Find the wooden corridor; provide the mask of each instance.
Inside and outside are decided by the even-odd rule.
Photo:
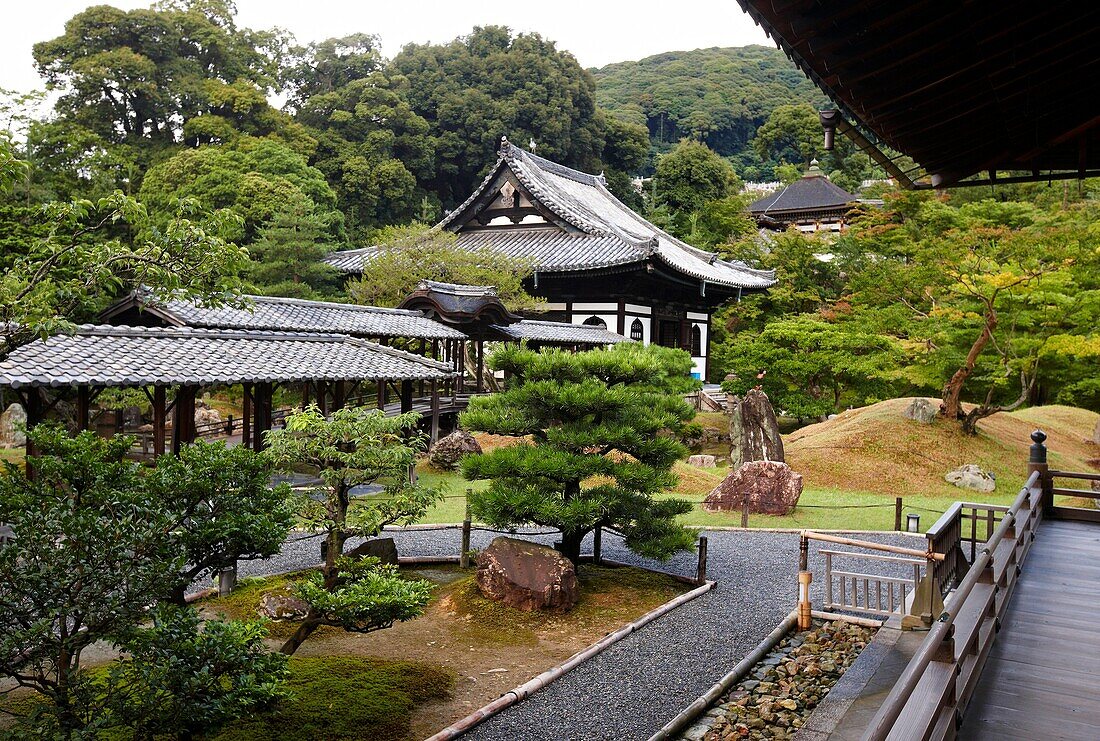
[[[1100,739],[1100,631],[1096,625],[1100,598],[1100,524],[1063,521],[1042,522],[1017,584],[989,658],[959,730],[959,739]]]

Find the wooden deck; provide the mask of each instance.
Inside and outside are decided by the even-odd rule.
[[[1100,739],[1100,628],[1097,624],[1100,604],[1100,524],[1046,520],[1040,526],[976,690],[964,716],[959,739]]]

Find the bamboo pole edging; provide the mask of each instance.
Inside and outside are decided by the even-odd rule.
[[[703,525],[690,524],[682,526],[686,529],[691,529],[724,532],[750,532],[773,533],[800,534],[807,528],[785,528],[779,527],[775,528]],[[925,541],[925,533],[912,533],[907,531],[881,530],[824,529],[814,529],[813,532],[831,534],[882,535],[882,534],[903,535]]]
[[[755,665],[796,626],[799,611],[795,608],[779,624],[726,674],[706,691],[650,737],[648,741],[662,741],[672,738],[679,732],[688,726],[737,682],[744,678]]]
[[[586,661],[601,653],[612,645],[671,611],[695,599],[713,588],[717,582],[709,581],[702,585],[676,597],[633,621],[608,634],[596,642],[576,653],[564,662],[541,673],[525,683],[510,690],[491,702],[429,737],[426,741],[445,741],[456,738],[505,709],[527,698],[539,690],[544,688]]]

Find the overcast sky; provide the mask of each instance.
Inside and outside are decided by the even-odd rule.
[[[503,24],[517,31],[536,31],[574,54],[584,67],[601,66],[611,62],[637,59],[663,51],[770,43],[764,33],[742,11],[735,0],[697,0],[689,2],[542,0],[537,1],[493,0],[359,0],[236,0],[239,25],[252,28],[280,27],[292,32],[300,43],[361,32],[380,35],[385,55],[392,56],[407,42],[445,42],[469,32],[474,25]],[[33,43],[61,35],[65,21],[84,8],[97,3],[86,0],[35,0],[5,3],[5,21],[0,27],[0,87],[24,91],[43,86],[32,64],[31,50]],[[150,6],[150,1],[114,0],[105,3],[125,9]]]

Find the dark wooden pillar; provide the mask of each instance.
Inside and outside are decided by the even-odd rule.
[[[242,436],[242,444],[247,448],[252,448],[252,427],[253,415],[252,411],[253,403],[252,404],[253,386],[250,382],[242,384],[243,392]]]
[[[387,397],[387,385],[385,380],[382,379],[377,382],[377,407],[380,411],[385,408]]]
[[[400,409],[401,413],[406,413],[412,411],[413,401],[413,382],[410,380],[405,380],[401,382],[400,393]]]
[[[91,391],[90,387],[86,386],[80,386],[77,390],[76,419],[77,432],[82,432],[88,429],[90,425],[90,413]]]
[[[305,408],[309,406],[310,402],[311,390],[312,384],[309,380],[303,383],[302,400],[302,407]]]
[[[343,408],[346,403],[347,391],[346,386],[346,382],[342,380],[332,382],[332,411],[336,411]]]
[[[484,340],[478,339],[476,343],[476,378],[475,389],[478,394],[483,393],[484,389]]]
[[[440,426],[440,407],[439,384],[436,379],[431,382],[431,424],[430,441],[434,443],[439,440]]]
[[[253,449],[258,452],[264,449],[266,444],[264,433],[272,427],[272,411],[273,391],[272,384],[268,382],[254,384],[254,410]]]
[[[167,416],[166,405],[166,387],[158,385],[153,388],[152,408],[153,416],[153,428],[152,432],[154,460],[163,454],[165,449]]]
[[[33,428],[43,421],[44,409],[41,390],[36,387],[28,387],[21,398],[26,416],[26,428],[29,433]],[[28,434],[25,443],[26,471],[28,478],[33,479],[35,474],[32,461],[40,453]]]
[[[617,333],[626,337],[626,326],[625,303],[624,301],[619,301],[617,309]]]
[[[322,380],[315,381],[316,391],[316,403],[322,415],[327,415],[330,410],[328,400],[328,383]]]
[[[457,368],[458,374],[457,385],[457,389],[459,393],[465,392],[465,340],[456,340],[457,350]]]
[[[185,385],[178,388],[173,409],[172,455],[178,455],[184,445],[194,442],[195,436],[195,424],[194,420],[195,408],[195,400],[198,387]]]

